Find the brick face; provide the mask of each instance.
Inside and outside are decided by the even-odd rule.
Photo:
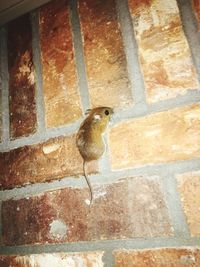
[[[75,66],[74,51],[72,40],[72,33],[69,15],[69,0],[54,0],[40,9],[40,40],[42,60],[44,96],[45,104],[45,109],[46,127],[54,127],[73,122],[81,117],[82,111],[81,112],[80,97],[78,91],[78,86],[77,75]]]
[[[112,106],[110,107],[126,106],[132,103],[131,91],[126,66],[126,61],[122,41],[121,33],[117,19],[116,9],[114,0],[99,0],[95,1],[91,0],[79,0],[79,12],[84,45],[85,60],[86,64],[89,89],[90,102],[92,107],[99,106]]]
[[[186,216],[190,231],[191,235],[194,236],[200,236],[200,172],[196,172],[192,173],[188,173],[180,175],[177,176],[178,186],[184,211]]]
[[[34,70],[32,50],[32,32],[30,19],[28,14],[13,21],[8,24],[8,58],[9,80],[9,92],[10,124],[10,134],[12,138],[24,136],[31,134],[35,132],[37,127],[36,109],[35,100],[35,85]]]
[[[111,164],[113,169],[120,169],[141,166],[147,164],[155,164],[174,161],[192,159],[200,156],[200,137],[199,133],[200,129],[200,105],[196,104],[154,114],[141,118],[121,123],[111,128],[109,135],[109,143],[111,155]]]
[[[7,188],[12,188],[31,183],[43,182],[61,178],[67,176],[76,176],[82,174],[82,159],[76,147],[75,142],[75,136],[63,137],[65,136],[51,139],[46,142],[37,145],[27,146],[20,148],[15,149],[9,152],[0,153],[0,188],[6,189]],[[95,162],[91,162],[88,166],[88,173],[95,172],[97,166]]]
[[[134,267],[132,266],[139,267],[173,267],[171,266],[178,267],[200,267],[200,249],[196,248],[165,248],[161,249],[138,250],[126,251],[115,251],[115,267]]]
[[[76,189],[68,188],[49,192],[33,197],[16,200],[9,200],[2,203],[2,222],[3,244],[9,245],[35,244],[70,242],[112,239],[139,237],[171,236],[173,232],[164,199],[160,190],[160,186],[157,178],[153,177],[149,178],[139,177],[135,177],[119,181],[110,185],[106,185],[98,186],[93,184],[94,196],[94,201],[91,207],[88,206],[86,201],[89,197],[88,188],[80,189]]]
[[[193,7],[195,14],[195,15],[197,19],[200,27],[200,0],[191,0],[192,2]]]
[[[102,260],[103,252],[89,252],[85,253],[65,253],[47,254],[33,255],[35,254],[30,255],[20,256],[0,256],[0,266],[3,267],[36,267],[76,267],[80,266],[97,267],[102,267],[104,266]]]
[[[154,102],[175,97],[181,94],[186,94],[187,90],[199,88],[195,70],[191,58],[189,48],[183,31],[176,0],[167,1],[163,0],[147,1],[146,0],[140,1],[129,0],[129,5],[133,21],[135,34],[139,49],[139,57],[147,94],[147,100],[150,102]]]

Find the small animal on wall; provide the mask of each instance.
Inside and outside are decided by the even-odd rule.
[[[91,185],[88,177],[86,171],[86,163],[93,160],[98,160],[103,154],[105,150],[105,146],[103,138],[103,134],[106,130],[112,115],[114,113],[112,108],[108,107],[96,107],[98,108],[88,109],[86,113],[87,117],[86,118],[81,125],[78,131],[76,138],[76,144],[81,155],[83,159],[83,172],[90,191],[90,204],[92,204],[93,198],[93,193]]]

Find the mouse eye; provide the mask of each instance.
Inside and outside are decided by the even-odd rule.
[[[107,117],[109,115],[109,111],[108,110],[104,110],[106,111],[104,112]]]

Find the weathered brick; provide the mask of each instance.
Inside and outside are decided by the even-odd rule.
[[[112,169],[118,169],[127,168],[140,166],[148,164],[155,164],[174,161],[191,159],[200,156],[200,137],[199,133],[200,129],[200,105],[196,104],[158,113],[128,121],[118,124],[111,129],[109,135],[109,141]]]
[[[190,231],[192,236],[200,236],[200,172],[195,172],[193,173],[188,173],[182,174],[177,176],[178,186],[184,211],[186,216]]]
[[[200,0],[191,0],[192,2],[193,7],[195,14],[196,17],[199,23],[200,26]]]
[[[139,267],[173,267],[171,266],[178,267],[200,267],[200,248],[194,248],[188,247],[190,248],[165,248],[159,249],[137,250],[123,250],[115,252],[115,266],[118,267],[134,267],[132,266]]]
[[[95,1],[91,0],[78,0],[80,20],[84,44],[84,50],[88,81],[90,101],[92,107],[99,106],[109,106],[113,107],[120,106],[126,106],[132,103],[132,98],[129,79],[128,78],[126,62],[121,33],[117,19],[116,9],[114,0],[99,0]]]
[[[78,85],[76,69],[75,67],[74,50],[72,39],[72,33],[69,15],[69,7],[68,0],[54,0],[40,9],[40,40],[42,60],[43,76],[43,82],[45,106],[45,118],[47,127],[54,127],[73,122],[79,118],[82,114],[80,102],[80,97],[78,91]]]
[[[30,146],[27,146],[15,149],[8,152],[0,153],[0,188],[2,189],[11,188],[32,183],[42,182],[49,181],[55,179],[59,179],[66,176],[73,176],[79,175],[82,171],[82,159],[76,147],[75,140],[75,136],[60,137],[51,139],[44,143]],[[88,173],[95,172],[97,168],[95,161],[88,164]]]
[[[87,206],[89,194],[87,187],[83,189],[73,188],[68,188],[47,192],[41,195],[17,200],[8,200],[2,203],[2,222],[3,244],[10,245],[35,244],[70,242],[112,239],[139,237],[172,236],[173,232],[170,222],[166,205],[160,189],[158,178],[154,177],[149,178],[141,177],[125,179],[109,185],[92,185],[94,192],[94,200],[92,206]]]
[[[37,123],[36,113],[35,94],[35,85],[34,70],[32,50],[32,32],[30,19],[28,14],[13,21],[8,24],[8,57],[9,79],[9,96],[10,124],[10,134],[12,138],[24,136],[34,133],[36,131]]]
[[[36,255],[36,254],[21,256],[0,256],[0,266],[3,267],[36,267],[75,267],[79,266],[98,267],[103,267],[104,265],[102,260],[103,252],[89,252],[85,253],[64,253],[44,254],[40,254]]]
[[[199,86],[194,67],[192,62],[191,55],[186,38],[184,34],[176,0],[167,1],[163,0],[148,0],[139,1],[129,0],[129,6],[133,21],[135,35],[138,43],[139,57],[147,94],[147,100],[150,102],[154,102],[175,97],[181,94],[186,94],[189,89],[197,89]]]

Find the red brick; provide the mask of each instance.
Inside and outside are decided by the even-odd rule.
[[[45,111],[46,127],[54,127],[66,124],[71,123],[80,118],[82,113],[80,103],[80,97],[78,91],[78,84],[74,56],[74,49],[72,39],[72,33],[69,12],[69,7],[68,0],[54,0],[49,3],[40,9],[40,40],[42,60],[44,96],[45,104]]]
[[[178,186],[184,211],[186,216],[190,231],[192,236],[200,236],[200,172],[194,172],[192,173],[187,173],[179,175],[177,175]]]
[[[76,147],[75,140],[75,136],[60,137],[51,139],[44,143],[15,149],[8,152],[0,153],[0,188],[6,189],[28,184],[33,183],[49,181],[67,176],[76,176],[82,174],[82,159]],[[95,162],[91,162],[88,166],[88,173],[94,172],[97,168]]]
[[[111,128],[109,136],[109,150],[111,154],[111,163],[113,169],[120,169],[140,166],[148,164],[155,164],[174,161],[192,159],[200,156],[200,137],[199,133],[200,129],[200,105],[196,104],[153,114],[148,116],[120,123]]]
[[[9,90],[10,126],[10,134],[12,138],[26,136],[35,132],[37,125],[36,111],[35,96],[35,85],[34,70],[32,50],[32,32],[30,19],[28,14],[13,21],[8,24],[8,57],[9,79]]]
[[[161,192],[159,183],[156,177],[147,178],[141,177],[136,177],[119,181],[109,185],[95,185],[91,178],[92,185],[94,192],[94,199],[93,204],[89,207],[87,203],[89,196],[88,188],[80,189],[66,188],[49,192],[33,197],[16,200],[9,200],[2,203],[2,222],[3,244],[8,245],[38,244],[52,243],[73,242],[99,240],[141,237],[172,236],[173,232],[170,222],[166,205]]]
[[[191,0],[192,2],[193,7],[195,14],[195,15],[197,19],[200,27],[200,0]]]
[[[127,65],[123,46],[121,33],[118,22],[115,4],[115,0],[99,0],[95,1],[91,0],[78,0],[80,20],[84,44],[84,50],[88,81],[90,101],[92,107],[101,106],[109,106],[113,107],[120,106],[126,106],[132,103],[132,96],[127,71]]]
[[[200,249],[196,248],[164,248],[160,249],[139,250],[125,251],[115,251],[115,266],[118,267],[173,267],[171,266],[178,267],[200,267]]]
[[[164,0],[143,0],[141,1],[129,0],[130,11],[133,19],[134,31],[138,45],[139,57],[147,94],[147,98],[148,102],[154,102],[170,98],[173,98],[181,94],[186,94],[189,89],[199,89],[199,85],[195,69],[192,62],[191,55],[187,41],[183,31],[177,3],[175,0],[166,1]]]
[[[36,255],[36,254],[21,256],[0,256],[0,266],[3,267],[36,267],[75,267],[79,266],[98,267],[102,267],[104,266],[102,260],[103,252],[89,252],[85,253],[64,253],[44,254],[40,254]]]

